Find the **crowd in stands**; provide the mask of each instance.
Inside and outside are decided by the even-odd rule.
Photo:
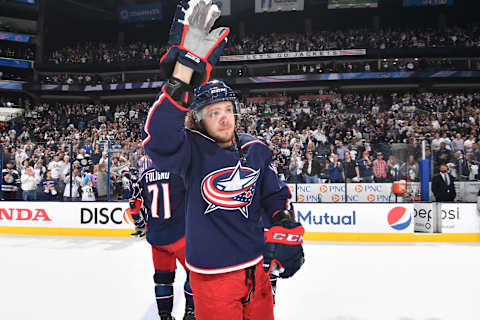
[[[288,182],[387,182],[401,179],[419,181],[418,161],[421,155],[421,141],[427,141],[426,158],[432,160],[435,172],[441,164],[446,164],[457,180],[479,180],[478,168],[480,161],[480,144],[477,140],[480,129],[480,92],[468,93],[443,92],[365,93],[341,93],[333,91],[298,97],[275,96],[267,97],[245,97],[241,108],[240,129],[262,139],[273,149],[275,165],[281,178]],[[2,192],[12,192],[8,197],[35,199],[70,199],[70,166],[72,166],[74,186],[72,198],[88,200],[105,198],[105,178],[101,186],[96,177],[106,172],[106,159],[110,158],[111,199],[122,199],[128,184],[128,172],[141,169],[141,162],[145,160],[140,142],[140,128],[148,111],[150,102],[144,101],[117,105],[101,104],[44,104],[28,106],[23,118],[0,124],[0,138],[3,149],[3,168]],[[83,186],[88,190],[81,192]]]
[[[255,69],[250,66],[243,66],[235,68],[226,68],[216,70],[215,77],[220,78],[231,78],[249,76],[281,75],[296,74],[309,74],[365,72],[382,72],[435,71],[462,70],[468,70],[467,61],[463,59],[454,61],[446,58],[436,58],[432,59],[393,59],[371,60],[361,61],[305,63],[294,63],[290,64],[290,69],[286,64],[265,68]],[[163,80],[160,73],[125,73],[124,78],[120,73],[107,75],[89,74],[49,73],[41,75],[40,84],[92,85],[131,82],[144,82],[159,81]],[[477,65],[472,64],[470,69],[480,69]]]
[[[107,168],[107,159],[110,158],[111,199],[123,199],[127,184],[126,178],[132,170],[138,170],[142,164],[143,152],[140,143],[140,127],[146,116],[150,102],[142,101],[117,105],[101,104],[44,104],[27,106],[24,117],[0,125],[3,167],[2,192],[4,199],[22,199],[24,190],[29,191],[27,199],[44,200],[52,199],[61,200],[70,199],[70,181],[72,181],[72,200],[85,200],[106,199],[106,179],[97,180],[97,176],[105,176]],[[69,178],[71,169],[73,178]]]
[[[41,75],[40,84],[57,84],[80,85],[96,85],[101,84],[120,83],[122,82],[122,78],[121,74],[109,75],[108,76],[95,74],[74,74],[62,73],[50,74]]]
[[[0,57],[7,58],[21,59],[28,60],[34,60],[35,58],[35,49],[33,46],[18,44],[13,45],[7,42],[3,41],[1,42],[0,43]]]
[[[280,33],[250,34],[239,39],[233,35],[231,45],[226,48],[225,55],[289,52],[335,50],[360,48],[373,49],[414,48],[453,47],[480,47],[480,28],[476,25],[466,27],[426,28],[416,28],[402,29],[388,28],[382,29],[360,28],[344,30],[326,30],[314,32],[310,35],[295,33]]]
[[[155,43],[146,43],[136,42],[125,45],[117,45],[113,43],[103,42],[88,42],[82,43],[80,42],[75,44],[52,52],[46,61],[56,64],[95,64],[128,63],[138,63],[152,61],[159,61],[161,57],[166,50],[166,44],[162,45]]]
[[[223,55],[254,54],[284,52],[315,51],[324,50],[363,48],[367,49],[406,48],[461,47],[480,47],[480,28],[476,25],[466,27],[448,27],[444,29],[436,28],[386,29],[374,29],[362,28],[332,31],[328,30],[314,32],[310,35],[294,33],[249,34],[239,39],[233,33]],[[52,51],[45,60],[55,64],[100,63],[129,63],[149,61],[158,61],[166,50],[167,44],[136,42],[124,45],[105,42],[88,42],[79,43]]]

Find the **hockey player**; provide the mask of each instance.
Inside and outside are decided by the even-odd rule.
[[[162,59],[164,67],[171,66],[171,76],[164,86],[149,112],[144,128],[144,139],[143,144],[155,167],[164,168],[181,176],[188,187],[186,191],[186,264],[190,271],[190,281],[194,294],[196,318],[201,320],[234,319],[252,319],[274,320],[272,291],[268,274],[275,264],[279,267],[280,277],[290,277],[300,268],[304,261],[302,242],[304,228],[295,220],[289,204],[290,194],[288,187],[280,181],[271,165],[272,153],[266,145],[249,135],[235,135],[235,118],[238,111],[238,102],[232,89],[220,81],[208,82],[211,70],[221,54],[229,32],[229,28],[210,29],[220,14],[218,8],[208,0],[181,1],[178,6],[170,32],[170,48]],[[271,219],[264,224],[272,226],[264,239],[262,214]],[[191,87],[196,87],[192,100]]]
[[[155,270],[154,277],[156,301],[161,320],[175,319],[171,316],[173,305],[173,286],[177,260],[182,264],[187,273],[187,280],[184,286],[186,304],[184,320],[195,320],[193,297],[189,282],[189,273],[185,265],[185,189],[183,181],[180,177],[164,171],[158,171],[151,167],[145,170],[134,185],[128,213],[132,216],[136,226],[136,232],[131,235],[140,238],[145,237],[152,247],[152,257]],[[145,209],[145,215],[141,215],[141,208]]]

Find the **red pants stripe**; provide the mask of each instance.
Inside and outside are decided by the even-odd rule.
[[[185,270],[188,270],[185,265],[185,237],[181,238],[172,244],[164,246],[152,246],[152,254],[153,262],[155,270],[172,271],[172,272],[176,270],[176,259],[181,263]]]
[[[242,303],[248,296],[253,284],[253,280],[249,279],[247,284],[245,283],[246,277],[245,269],[226,273],[206,275],[190,271],[190,284],[194,293],[195,313],[197,320],[274,320],[272,289],[268,275],[263,268],[263,260],[256,265],[255,278],[255,289],[249,302],[245,304]]]

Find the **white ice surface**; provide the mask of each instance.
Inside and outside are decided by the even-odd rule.
[[[305,242],[306,264],[293,278],[279,281],[275,312],[277,320],[315,319],[324,320],[480,320],[480,244],[398,244]],[[157,320],[152,275],[151,251],[146,242],[120,238],[95,238],[0,235],[0,320],[65,320],[111,320]],[[183,292],[184,270],[178,269],[175,289],[179,294],[175,301],[174,314],[178,320],[182,319],[184,304]]]

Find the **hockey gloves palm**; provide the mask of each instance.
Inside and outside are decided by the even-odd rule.
[[[265,233],[266,241],[264,253],[264,267],[267,272],[277,273],[280,278],[289,278],[297,272],[303,264],[305,260],[302,244],[303,242],[304,229],[301,224],[295,221],[291,212],[285,210],[277,213],[272,219],[272,227]]]
[[[173,70],[174,65],[177,61],[195,71],[192,80],[192,85],[197,86],[206,83],[209,79],[212,68],[217,62],[227,42],[227,37],[230,28],[222,27],[210,31],[213,25],[220,15],[220,11],[216,5],[211,3],[211,0],[182,0],[177,6],[176,11],[170,31],[169,45],[171,46],[167,52],[161,59],[162,65],[167,68],[170,75]]]

